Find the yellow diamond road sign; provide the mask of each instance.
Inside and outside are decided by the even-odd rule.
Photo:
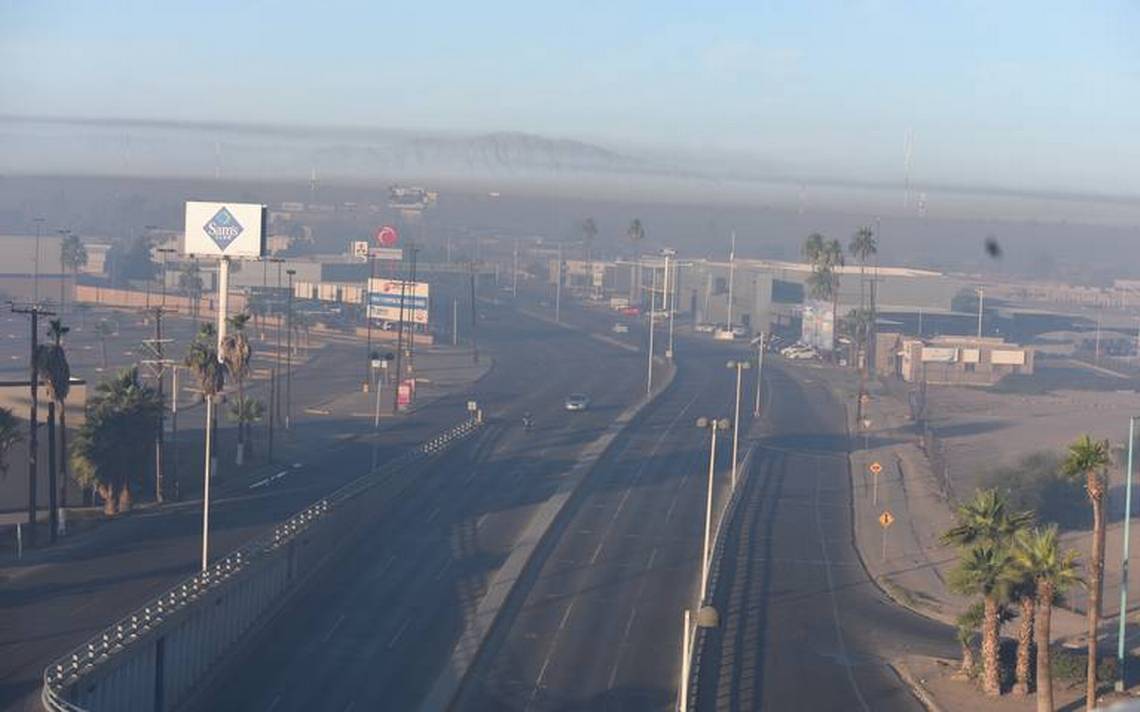
[[[890,527],[893,522],[894,522],[895,518],[889,510],[884,510],[878,519],[880,524],[884,529]]]
[[[873,474],[879,474],[882,470],[882,465],[878,462],[874,462],[868,467],[869,471]]]

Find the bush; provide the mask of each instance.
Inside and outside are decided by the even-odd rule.
[[[1054,680],[1068,685],[1084,685],[1086,680],[1087,664],[1087,650],[1059,647],[1054,647],[1052,651],[1051,664]],[[1114,655],[1102,655],[1098,658],[1097,671],[1098,680],[1102,682],[1111,682],[1116,680],[1118,672],[1117,660]]]
[[[1040,521],[1045,524],[1054,523],[1065,529],[1086,528],[1091,527],[1091,516],[1082,483],[1061,474],[1061,457],[1051,452],[1043,451],[1025,456],[1014,466],[1001,467],[984,474],[981,479],[981,488],[996,488],[1006,499],[1012,509],[1035,511]]]

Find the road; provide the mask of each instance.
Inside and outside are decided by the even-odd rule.
[[[290,710],[331,709],[414,709],[446,663],[466,619],[485,593],[487,581],[509,556],[537,508],[551,496],[584,447],[600,435],[619,412],[640,396],[643,374],[639,356],[550,325],[507,318],[489,308],[492,319],[483,325],[485,342],[511,358],[496,365],[497,381],[480,383],[477,398],[488,404],[490,423],[480,436],[451,452],[428,471],[394,516],[381,520],[339,563],[301,595],[255,645],[255,652],[241,662],[202,705],[203,709]],[[579,391],[593,395],[588,411],[570,414],[561,408],[566,394]],[[535,428],[526,433],[519,422],[525,409],[534,413]]]
[[[724,365],[727,358],[744,355],[747,349],[703,340],[685,340],[676,347],[681,366],[671,389],[655,403],[602,460],[584,486],[564,530],[528,590],[523,591],[488,644],[454,707],[463,710],[627,709],[672,710],[678,674],[682,610],[696,596],[706,498],[709,434],[695,426],[697,416],[730,417],[736,374]],[[732,440],[721,436],[717,464],[717,509],[727,491]]]
[[[809,371],[772,359],[765,379],[773,416],[761,424],[760,446],[737,512],[730,523],[715,604],[722,615],[721,628],[710,633],[700,670],[696,710],[810,709],[819,710],[923,710],[886,663],[908,652],[953,657],[956,653],[951,629],[894,605],[869,579],[852,544],[851,501],[843,410]]]
[[[5,565],[0,590],[0,709],[36,709],[40,675],[45,664],[195,570],[200,552],[200,503],[188,501],[159,514],[141,514],[102,526],[99,531],[70,540],[55,549],[37,552],[22,563]],[[503,320],[487,327],[490,338],[484,349],[496,362],[491,372],[471,389],[446,396],[388,427],[382,434],[381,460],[466,417],[465,401],[474,396],[493,412],[513,417],[515,407],[533,406],[541,431],[543,420],[560,417],[561,398],[580,384],[575,373],[589,373],[593,359],[604,346],[552,327]],[[294,429],[297,442],[309,450],[299,454],[300,468],[284,467],[289,473],[269,486],[250,491],[242,481],[221,488],[212,508],[212,551],[224,552],[251,538],[331,490],[366,471],[373,457],[366,419],[342,419],[314,416],[298,418]],[[361,346],[328,345],[293,379],[295,411],[310,400],[329,396],[329,383],[345,389],[354,387],[356,368],[346,369],[343,363],[358,364]],[[540,356],[558,371],[535,369],[528,359]],[[520,374],[529,373],[534,390],[526,394]],[[520,347],[522,343],[542,345],[534,356]]]

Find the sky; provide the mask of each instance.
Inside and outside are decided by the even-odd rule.
[[[741,158],[817,176],[897,181],[903,174],[906,135],[911,134],[911,174],[918,181],[1126,195],[1140,194],[1140,41],[1140,4],[1132,2],[898,2],[849,0],[845,2],[442,2],[169,2],[0,0],[0,114],[376,127],[431,131],[519,131],[627,147]]]

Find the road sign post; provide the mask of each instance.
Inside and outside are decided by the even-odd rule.
[[[879,478],[882,471],[881,463],[877,462],[872,462],[868,469],[873,478],[873,504],[877,506],[879,500],[878,496]]]
[[[885,561],[886,557],[886,553],[887,531],[893,523],[895,519],[892,513],[888,510],[884,510],[878,519],[880,525],[882,530],[882,536],[881,559]]]

